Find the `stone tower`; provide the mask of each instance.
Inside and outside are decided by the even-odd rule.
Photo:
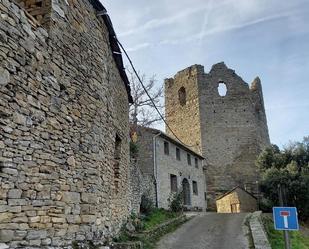
[[[194,65],[177,73],[174,78],[165,80],[165,97],[167,122],[177,137],[194,150],[202,154],[206,159],[207,168],[206,173],[209,208],[214,207],[214,200],[220,195],[236,186],[241,186],[254,193],[257,191],[257,182],[259,177],[255,162],[256,157],[264,147],[270,144],[263,99],[262,88],[259,78],[255,79],[250,86],[237,75],[234,70],[230,69],[223,62],[214,65],[209,73],[205,74],[203,65]],[[219,86],[226,87],[226,94],[219,94]],[[175,137],[170,130],[166,128],[168,134]]]

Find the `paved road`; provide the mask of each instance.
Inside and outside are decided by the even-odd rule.
[[[172,233],[165,236],[159,241],[157,249],[248,249],[248,243],[246,238],[243,233],[242,226],[244,219],[247,214],[228,214],[206,213],[207,214],[195,217]]]

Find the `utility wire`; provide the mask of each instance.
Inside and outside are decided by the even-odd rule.
[[[147,90],[143,83],[134,66],[128,54],[121,43],[119,41],[116,36],[115,38],[117,41],[122,50],[125,54],[136,76],[138,80],[142,86],[145,92],[152,103],[153,106],[159,115],[160,117],[167,127],[172,133],[179,142],[183,145],[187,147],[194,147],[197,145],[188,145],[183,142],[175,133],[171,128],[159,110],[155,104],[153,100]]]

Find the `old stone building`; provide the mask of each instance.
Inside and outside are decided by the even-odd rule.
[[[216,199],[217,212],[220,213],[234,213],[249,212],[253,212],[257,210],[257,198],[243,188],[237,186],[235,188]]]
[[[142,172],[145,186],[143,190],[144,194],[151,198],[156,207],[168,209],[169,207],[169,198],[178,192],[183,191],[183,199],[185,207],[190,210],[206,210],[206,204],[205,197],[206,187],[204,175],[203,160],[202,156],[186,147],[171,137],[161,131],[155,129],[140,127],[138,130],[138,140],[137,138],[138,153],[137,164]]]
[[[204,67],[200,65],[194,65],[179,72],[173,78],[165,80],[165,92],[166,116],[170,127],[184,143],[192,147],[196,152],[200,153],[206,158],[207,166],[207,191],[210,207],[215,208],[215,198],[239,185],[253,192],[257,190],[256,182],[259,178],[258,172],[254,162],[261,149],[270,144],[263,100],[262,87],[259,78],[256,78],[250,86],[237,75],[234,70],[227,68],[223,62],[213,65],[209,73],[204,73]],[[220,93],[221,86],[225,87],[226,92]],[[172,136],[174,135],[167,129],[167,133]]]
[[[120,52],[111,22],[99,0],[35,0],[0,0],[0,166],[0,243],[5,243],[12,248],[25,246],[42,248],[47,245],[51,248],[69,245],[74,241],[103,241],[116,233],[129,213],[128,190],[129,141],[128,103],[131,99],[128,81],[124,71]]]

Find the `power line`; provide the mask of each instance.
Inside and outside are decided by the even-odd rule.
[[[115,38],[117,41],[122,50],[125,54],[136,76],[138,80],[142,86],[144,90],[158,114],[167,127],[172,133],[178,141],[182,144],[187,147],[194,147],[197,145],[188,145],[183,142],[175,133],[171,128],[159,110],[155,104],[153,100],[147,90],[137,72],[128,54],[121,43],[119,41],[116,36]]]

